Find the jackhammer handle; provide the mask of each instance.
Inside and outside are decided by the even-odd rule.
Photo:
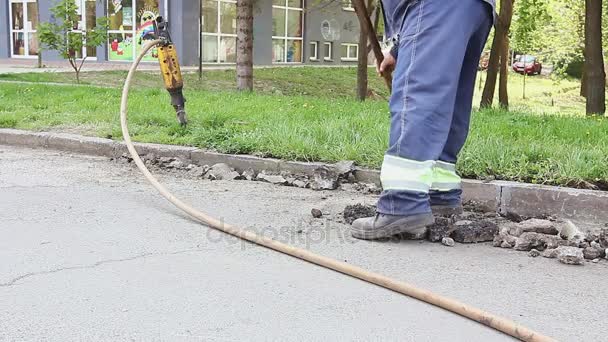
[[[381,48],[378,42],[377,36],[372,24],[371,20],[368,14],[367,8],[363,0],[352,0],[356,13],[360,22],[366,27],[368,34],[368,39],[372,47],[372,49],[378,65],[382,63],[384,56]],[[386,72],[382,74],[389,91],[390,93],[392,90],[392,74]]]

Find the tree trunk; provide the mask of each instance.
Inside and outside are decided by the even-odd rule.
[[[515,0],[502,0],[501,2],[500,11],[496,25],[495,32],[490,55],[487,72],[486,81],[482,95],[480,106],[482,108],[491,107],[493,102],[497,79],[500,66],[500,57],[502,53],[502,49],[504,45],[504,41],[508,36],[509,31],[513,14],[513,4]]]
[[[508,110],[509,106],[508,94],[507,85],[508,79],[509,57],[509,39],[510,38],[506,37],[503,42],[503,46],[501,50],[501,62],[500,71],[499,94],[499,103],[501,108]]]
[[[359,21],[360,25],[360,29],[358,47],[358,57],[357,80],[357,99],[364,102],[367,96],[368,88],[368,56],[367,49],[368,37],[369,33],[366,26],[364,22]],[[368,0],[366,6],[366,11],[368,16],[371,16],[371,12],[373,9],[373,0]]]
[[[583,68],[581,78],[580,96],[581,96],[586,98],[587,96],[586,90],[587,82],[587,77],[586,68],[585,66],[586,62],[583,63]],[[586,60],[585,56],[584,58],[583,56],[584,60]]]
[[[237,0],[237,48],[236,68],[237,82],[237,89],[243,91],[253,91],[253,0]]]
[[[585,30],[585,73],[587,77],[586,91],[587,97],[586,109],[587,115],[600,114],[604,114],[606,109],[605,102],[605,93],[606,77],[604,67],[602,45],[602,0],[585,0],[586,13]]]
[[[358,48],[359,49],[358,56],[357,81],[357,99],[361,101],[365,101],[367,94],[368,87],[367,56],[368,56],[367,51],[368,33],[366,27],[360,22],[360,28]]]

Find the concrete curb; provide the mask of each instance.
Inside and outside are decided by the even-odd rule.
[[[504,213],[508,212],[524,216],[533,216],[541,214],[551,215],[596,225],[608,222],[608,192],[567,188],[500,181],[485,182],[473,180],[463,180],[464,199],[474,201],[488,210]],[[241,172],[250,168],[256,171],[287,172],[294,174],[310,175],[320,166],[334,167],[330,164],[297,162],[243,155],[234,155],[212,152],[190,147],[154,144],[137,143],[136,148],[141,154],[152,153],[160,157],[176,157],[198,165],[212,165],[216,163],[225,163]],[[126,144],[113,140],[62,133],[33,132],[11,129],[0,129],[0,145],[10,145],[52,149],[115,158],[127,153]],[[360,182],[380,184],[379,170],[359,169],[354,172],[356,180]]]

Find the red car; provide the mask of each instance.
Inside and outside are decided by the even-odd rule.
[[[523,56],[518,56],[515,62],[512,66],[513,70],[518,73],[523,74],[531,75],[538,74],[540,75],[542,70],[542,64],[538,61],[536,57],[529,55],[521,55]]]

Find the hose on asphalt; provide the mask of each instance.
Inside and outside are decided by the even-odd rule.
[[[126,145],[135,163],[145,177],[159,193],[175,206],[206,226],[250,242],[308,262],[364,281],[419,300],[457,314],[504,333],[522,341],[539,342],[546,342],[555,340],[509,320],[455,300],[412,285],[356,266],[314,253],[308,250],[292,246],[238,227],[226,223],[198,210],[187,204],[175,196],[151,174],[138,154],[133,144],[129,134],[127,118],[128,98],[134,75],[142,59],[148,51],[161,42],[161,40],[155,40],[146,44],[132,65],[127,76],[122,93],[120,117],[123,136]]]

